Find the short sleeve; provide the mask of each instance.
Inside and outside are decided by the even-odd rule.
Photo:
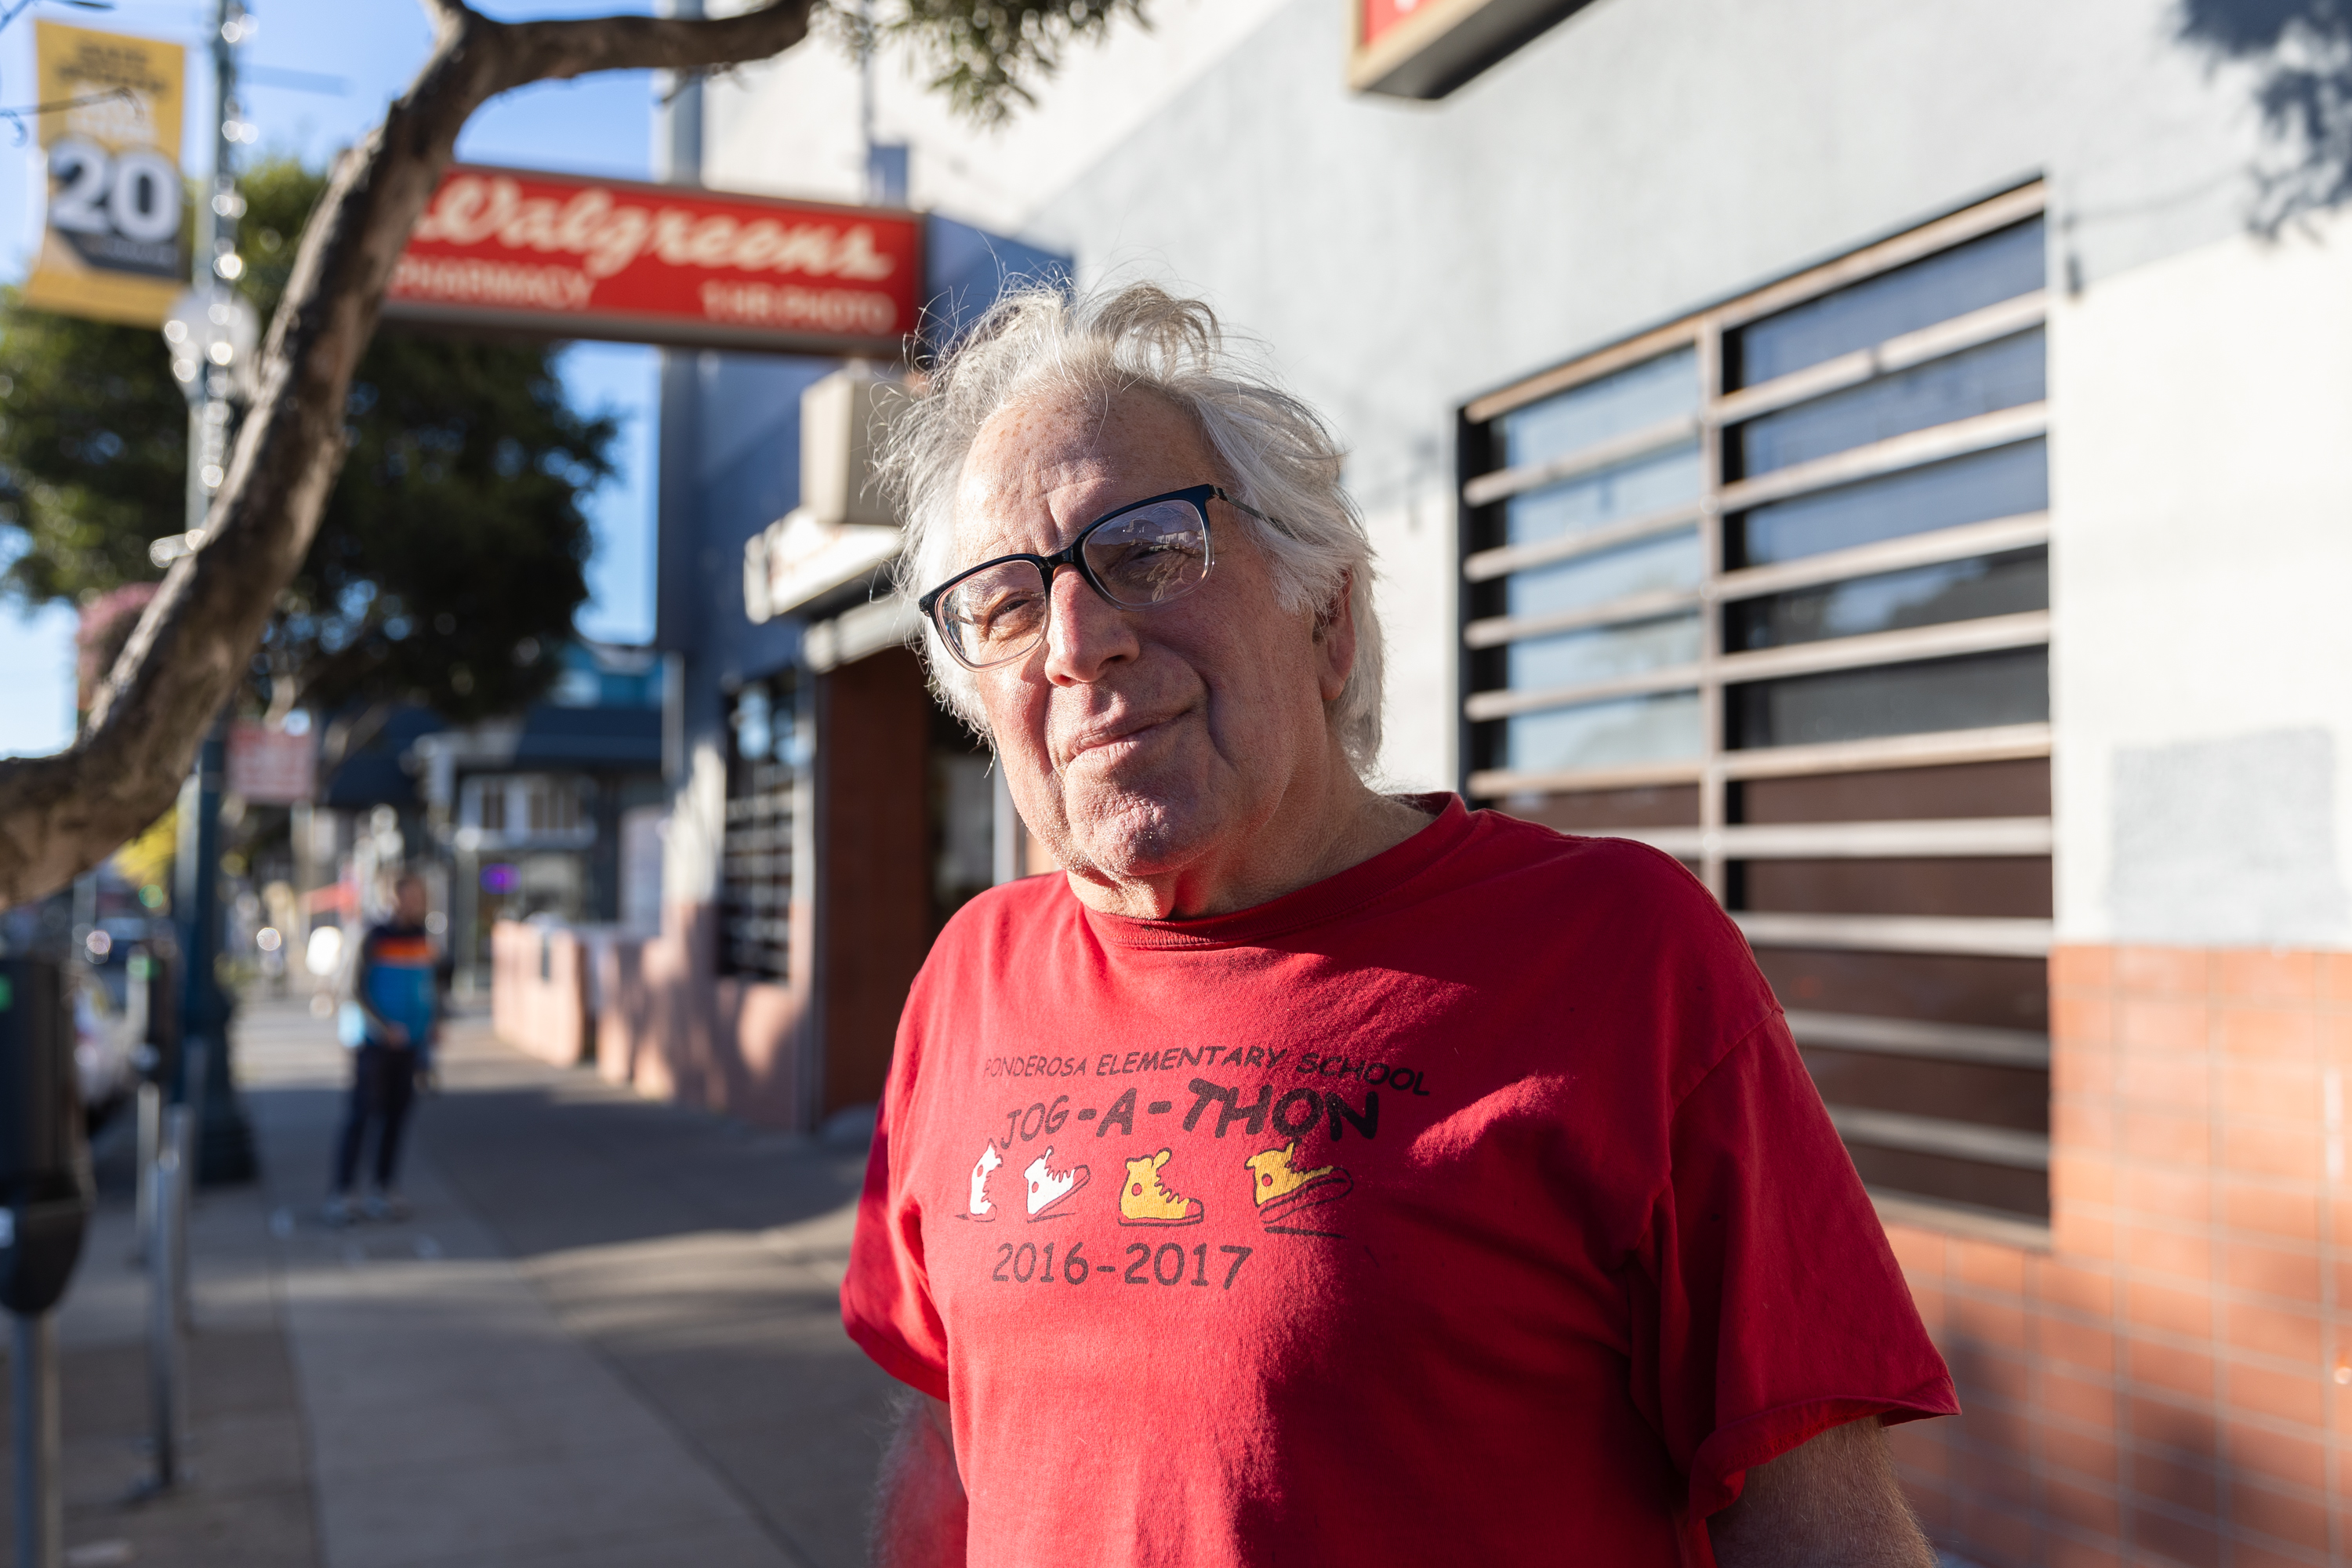
[[[1717,1063],[1674,1110],[1670,1176],[1656,1199],[1634,1289],[1634,1394],[1688,1479],[1690,1516],[1701,1520],[1738,1499],[1747,1471],[1831,1428],[1874,1414],[1886,1423],[1958,1412],[1948,1372],[1927,1334],[1874,1208],[1777,1011]]]
[[[940,1401],[950,1398],[945,1325],[930,1295],[924,1254],[921,1210],[907,1193],[903,1161],[893,1163],[893,1148],[906,1131],[919,1058],[909,1024],[917,1010],[911,1004],[902,1023],[887,1084],[877,1115],[841,1300],[844,1325],[853,1341],[889,1374]]]

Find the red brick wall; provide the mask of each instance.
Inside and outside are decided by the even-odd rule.
[[[819,1116],[880,1099],[901,1010],[931,941],[931,837],[929,804],[930,702],[919,660],[907,648],[888,648],[821,676],[818,696],[824,930],[822,994],[824,1073]]]
[[[1990,1567],[2029,1563],[2319,1564],[2352,1560],[2352,1195],[2344,1184],[2344,1080],[2352,1068],[2352,953],[2075,947],[2053,953],[2053,1229],[2047,1249],[1889,1227],[1920,1307],[1958,1380],[1965,1416],[1896,1429],[1896,1456],[1922,1516],[1941,1546]]]

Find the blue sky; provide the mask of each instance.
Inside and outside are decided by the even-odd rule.
[[[244,97],[265,149],[320,163],[378,120],[425,57],[430,37],[416,0],[247,0],[260,26],[240,57],[256,73]],[[581,344],[566,353],[564,377],[574,404],[623,416],[619,476],[596,495],[591,508],[597,545],[589,574],[593,599],[579,618],[584,633],[614,640],[641,640],[651,634],[656,353],[634,345]],[[494,101],[475,116],[458,142],[460,158],[639,178],[649,175],[652,84],[645,73],[628,72],[527,89]],[[58,750],[72,735],[71,611],[58,606],[26,617],[0,605],[0,755]],[[209,155],[212,92],[208,58],[201,53],[215,6],[205,0],[117,0],[111,13],[97,14],[44,1],[0,34],[0,103],[27,102],[32,86],[32,18],[37,16],[97,28],[174,40],[190,46],[189,156]],[[21,279],[37,240],[37,150],[16,150],[0,138],[0,279]],[[503,18],[651,9],[640,0],[478,0],[478,9]],[[341,91],[302,90],[268,79],[268,68],[332,79]]]

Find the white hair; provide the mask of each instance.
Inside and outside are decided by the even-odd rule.
[[[1356,769],[1369,773],[1381,741],[1383,646],[1372,597],[1373,552],[1358,510],[1341,486],[1342,451],[1322,417],[1231,345],[1206,303],[1177,298],[1149,283],[1076,299],[1044,287],[1008,293],[929,372],[928,387],[894,411],[876,467],[884,493],[905,521],[907,539],[895,573],[898,590],[910,601],[970,563],[956,556],[954,500],[970,448],[997,411],[1030,397],[1066,393],[1089,397],[1139,391],[1158,395],[1192,415],[1223,472],[1216,476],[1231,494],[1265,518],[1235,517],[1267,558],[1277,601],[1286,612],[1331,616],[1344,586],[1357,639],[1353,667],[1327,719]],[[942,647],[936,626],[926,626],[926,653],[934,683],[950,710],[984,736],[988,731],[974,677]]]

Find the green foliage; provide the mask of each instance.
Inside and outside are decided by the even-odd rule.
[[[170,372],[168,353],[156,332],[24,309],[15,289],[0,289],[0,521],[25,531],[31,545],[0,574],[0,592],[25,603],[88,598],[121,584],[158,575],[146,561],[149,540],[184,528],[188,408]]]
[[[555,372],[556,345],[384,331],[359,364],[346,412],[350,451],[306,561],[278,605],[255,663],[256,700],[277,679],[292,679],[305,705],[327,712],[354,702],[421,700],[458,720],[512,710],[539,693],[556,671],[540,648],[566,636],[585,594],[590,533],[581,501],[611,470],[612,420],[583,417],[566,405]],[[0,579],[0,591],[22,601],[90,600],[121,584],[161,575],[145,558],[150,540],[183,529],[187,413],[158,333],[29,311],[11,293],[0,294],[0,520],[21,528],[26,546]],[[267,321],[289,275],[299,233],[324,181],[288,161],[259,163],[240,183],[248,205],[238,236],[247,270],[239,284]]]
[[[1098,41],[1113,21],[1124,16],[1148,27],[1144,0],[903,0],[894,11],[866,23],[840,10],[833,14],[856,47],[868,27],[880,39],[907,38],[929,58],[934,70],[929,85],[967,116],[985,125],[1002,122],[1019,108],[1036,102],[1029,84],[1052,78],[1072,44]]]
[[[587,593],[583,570],[592,542],[580,502],[611,470],[612,420],[583,418],[566,405],[555,372],[554,345],[392,331],[382,331],[357,370],[346,415],[352,445],[319,537],[284,598],[260,658],[300,670],[307,700],[329,711],[354,700],[416,697],[456,720],[512,710],[541,691],[556,671],[540,647],[566,635]],[[323,182],[288,162],[261,165],[243,184],[249,207],[239,233],[249,284],[271,305],[290,270],[296,239]]]

